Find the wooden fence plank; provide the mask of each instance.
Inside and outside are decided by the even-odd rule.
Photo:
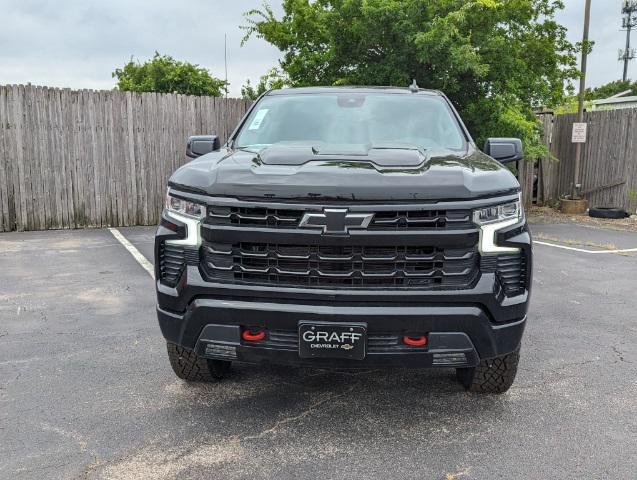
[[[12,87],[13,113],[13,117],[15,124],[15,145],[14,156],[16,176],[15,184],[18,192],[16,208],[18,209],[17,222],[17,230],[22,231],[28,229],[28,217],[27,210],[29,202],[27,202],[28,195],[25,182],[25,165],[23,141],[24,122],[23,111],[24,88],[17,85]]]
[[[0,231],[9,231],[13,229],[13,222],[12,213],[15,209],[12,203],[12,186],[10,182],[11,177],[10,172],[10,161],[7,149],[7,137],[10,135],[11,125],[7,109],[7,88],[0,85]]]
[[[61,142],[67,146],[65,152],[65,156],[67,167],[67,186],[69,205],[68,228],[75,228],[78,226],[76,222],[76,212],[78,205],[78,199],[77,172],[75,159],[76,127],[76,106],[79,101],[79,95],[74,93],[69,89],[63,89],[63,99],[67,102],[66,107],[62,110],[66,136]]]
[[[21,212],[18,169],[17,160],[17,122],[15,118],[15,109],[16,95],[15,86],[6,86],[6,99],[7,105],[5,111],[7,118],[8,129],[5,133],[5,155],[7,155],[5,166],[7,167],[8,194],[10,198],[9,206],[12,208],[10,229],[18,229],[18,225],[21,221]]]
[[[50,188],[47,184],[52,182],[53,178],[51,175],[52,171],[50,164],[50,158],[47,154],[47,139],[49,131],[44,115],[45,105],[44,107],[43,88],[39,86],[37,87],[30,87],[34,90],[32,93],[34,98],[32,115],[35,128],[31,136],[30,142],[34,147],[33,151],[34,157],[37,161],[32,171],[32,176],[31,180],[34,199],[34,229],[41,230],[47,228],[47,218],[51,213],[52,208],[50,201]]]

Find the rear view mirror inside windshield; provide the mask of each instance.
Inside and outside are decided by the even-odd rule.
[[[361,95],[339,95],[337,98],[338,106],[344,108],[360,108],[364,104],[365,100],[365,96]]]

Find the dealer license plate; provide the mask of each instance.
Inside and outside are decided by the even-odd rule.
[[[309,322],[301,321],[299,325],[299,357],[304,358],[340,358],[361,360],[365,357],[366,349],[366,323],[346,324],[327,322]]]

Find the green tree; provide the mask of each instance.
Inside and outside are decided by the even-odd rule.
[[[637,95],[637,82],[625,81],[618,80],[593,88],[589,88],[585,90],[585,100],[584,109],[590,109],[594,100],[605,99],[622,92],[630,91],[629,95]],[[559,115],[575,113],[578,111],[578,95],[573,94],[565,97],[562,103],[554,108],[555,113]]]
[[[627,95],[637,95],[637,82],[633,83],[629,80],[625,81],[617,80],[595,88],[589,88],[586,90],[585,97],[586,100],[595,100],[608,98],[614,95],[630,90],[632,92]]]
[[[564,6],[560,0],[283,0],[284,17],[278,19],[268,4],[246,12],[245,41],[252,36],[262,38],[279,48],[284,54],[280,64],[294,86],[356,84],[406,86],[415,78],[420,86],[444,91],[458,108],[479,143],[489,135],[518,136],[525,140],[527,157],[532,158],[545,151],[540,140],[540,129],[532,111],[539,106],[560,104],[566,88],[571,88],[570,80],[578,77],[575,54],[579,50],[566,39],[566,29],[554,20],[555,12]]]
[[[208,70],[197,65],[176,60],[170,56],[155,52],[153,58],[143,63],[131,59],[122,69],[118,68],[112,73],[112,77],[118,80],[116,89],[123,91],[144,92],[173,93],[201,96],[220,96],[227,91],[227,82],[212,76]]]
[[[273,89],[278,89],[283,88],[288,85],[289,81],[281,71],[275,67],[266,72],[263,76],[261,76],[256,86],[252,86],[250,80],[248,79],[241,89],[242,98],[249,100],[254,100],[267,91]]]

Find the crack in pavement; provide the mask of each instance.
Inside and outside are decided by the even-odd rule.
[[[312,404],[305,410],[298,414],[285,417],[275,422],[274,425],[269,428],[262,431],[255,435],[251,435],[242,437],[241,440],[255,440],[260,439],[270,434],[278,433],[279,428],[289,423],[294,422],[314,413],[320,407],[329,401],[332,401],[342,397],[350,393],[355,389],[357,385],[354,385],[342,393],[335,395],[327,395],[322,399]]]
[[[632,363],[624,358],[624,352],[618,348],[619,347],[613,345],[612,347],[611,347],[613,351],[617,356],[620,362],[631,363]]]

